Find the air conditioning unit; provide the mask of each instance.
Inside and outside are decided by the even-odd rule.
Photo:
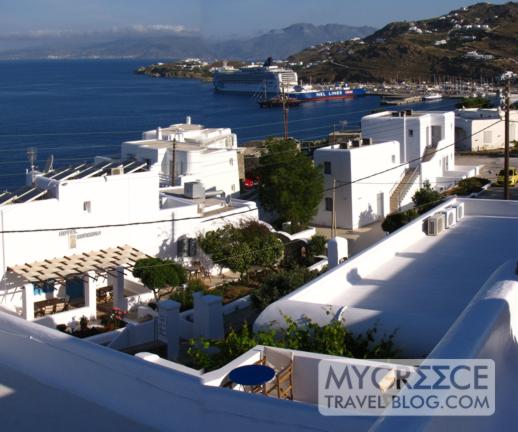
[[[445,228],[445,214],[443,213],[437,213],[432,216],[430,216],[427,220],[427,235],[434,236],[435,236],[442,232]]]
[[[452,207],[447,207],[443,213],[444,213],[445,217],[445,228],[449,229],[450,228],[454,226],[457,222],[457,209]]]
[[[124,169],[122,165],[119,166],[111,168],[111,175],[120,175],[124,174]]]
[[[464,217],[465,213],[465,206],[463,202],[461,202],[453,206],[452,207],[456,209],[456,218],[458,222],[460,220]]]

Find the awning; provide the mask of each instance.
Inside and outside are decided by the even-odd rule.
[[[84,274],[90,271],[101,272],[105,272],[114,270],[118,267],[123,267],[130,270],[134,267],[136,261],[149,256],[128,245],[113,248],[101,249],[97,251],[86,252],[81,254],[77,254],[60,258],[48,259],[42,261],[8,267],[7,270],[17,274],[30,282],[44,282],[50,279],[60,280]]]

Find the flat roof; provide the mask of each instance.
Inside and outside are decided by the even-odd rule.
[[[334,298],[322,298],[324,304],[327,300],[333,304],[346,305],[354,307],[399,312],[411,311],[432,317],[448,315],[450,323],[456,318],[496,268],[510,258],[518,256],[518,243],[511,241],[496,241],[499,237],[518,232],[518,217],[465,216],[458,224],[437,236],[426,236],[408,247],[398,252],[380,266],[363,275],[354,275],[353,284]]]
[[[2,430],[11,431],[30,431],[39,430],[58,431],[68,429],[76,431],[90,431],[95,430],[118,429],[126,431],[141,431],[154,430],[149,427],[134,421],[109,409],[61,389],[54,388],[11,368],[0,364],[0,397],[2,401]]]
[[[173,144],[173,141],[152,139],[150,140],[144,140],[128,141],[123,143],[126,144],[144,147],[159,149],[165,149],[172,148]],[[220,149],[213,149],[205,147],[201,142],[199,142],[195,139],[190,139],[187,142],[179,141],[176,142],[176,151],[207,151],[222,150]]]
[[[325,309],[330,308],[335,312],[342,313],[347,326],[353,331],[364,331],[376,323],[380,324],[383,332],[395,330],[399,346],[410,351],[413,355],[426,356],[440,340],[492,274],[500,266],[510,259],[518,257],[518,202],[470,199],[462,200],[466,206],[466,215],[454,226],[435,236],[427,236],[423,231],[426,217],[457,201],[450,201],[401,229],[347,261],[268,307],[256,323],[260,325],[277,319],[276,314],[280,310],[296,319],[305,314],[315,320],[321,320]]]

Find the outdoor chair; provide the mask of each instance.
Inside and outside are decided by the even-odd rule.
[[[258,393],[262,392],[263,394],[268,395],[275,396],[280,399],[286,399],[293,400],[293,353],[268,347],[264,347],[262,358],[255,363],[265,365],[272,367],[276,373],[273,381],[257,389],[253,389],[253,392]]]

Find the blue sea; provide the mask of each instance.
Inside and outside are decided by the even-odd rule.
[[[89,161],[96,155],[118,155],[121,141],[140,139],[142,131],[183,121],[188,114],[194,123],[201,123],[209,127],[229,127],[234,130],[240,143],[283,134],[282,113],[280,109],[262,109],[251,96],[219,94],[214,92],[211,83],[182,79],[157,79],[134,74],[135,68],[153,61],[117,60],[51,60],[47,61],[30,61],[0,62],[0,188],[13,190],[23,185],[25,171],[28,167],[26,151],[29,146],[38,148],[37,163],[41,168],[50,154],[54,155],[56,166],[64,166],[81,161]],[[368,96],[350,100],[311,102],[289,109],[289,135],[299,139],[314,139],[326,136],[336,127],[358,128],[361,117],[380,107],[379,96]],[[413,108],[451,109],[455,101],[444,101],[414,105]]]

